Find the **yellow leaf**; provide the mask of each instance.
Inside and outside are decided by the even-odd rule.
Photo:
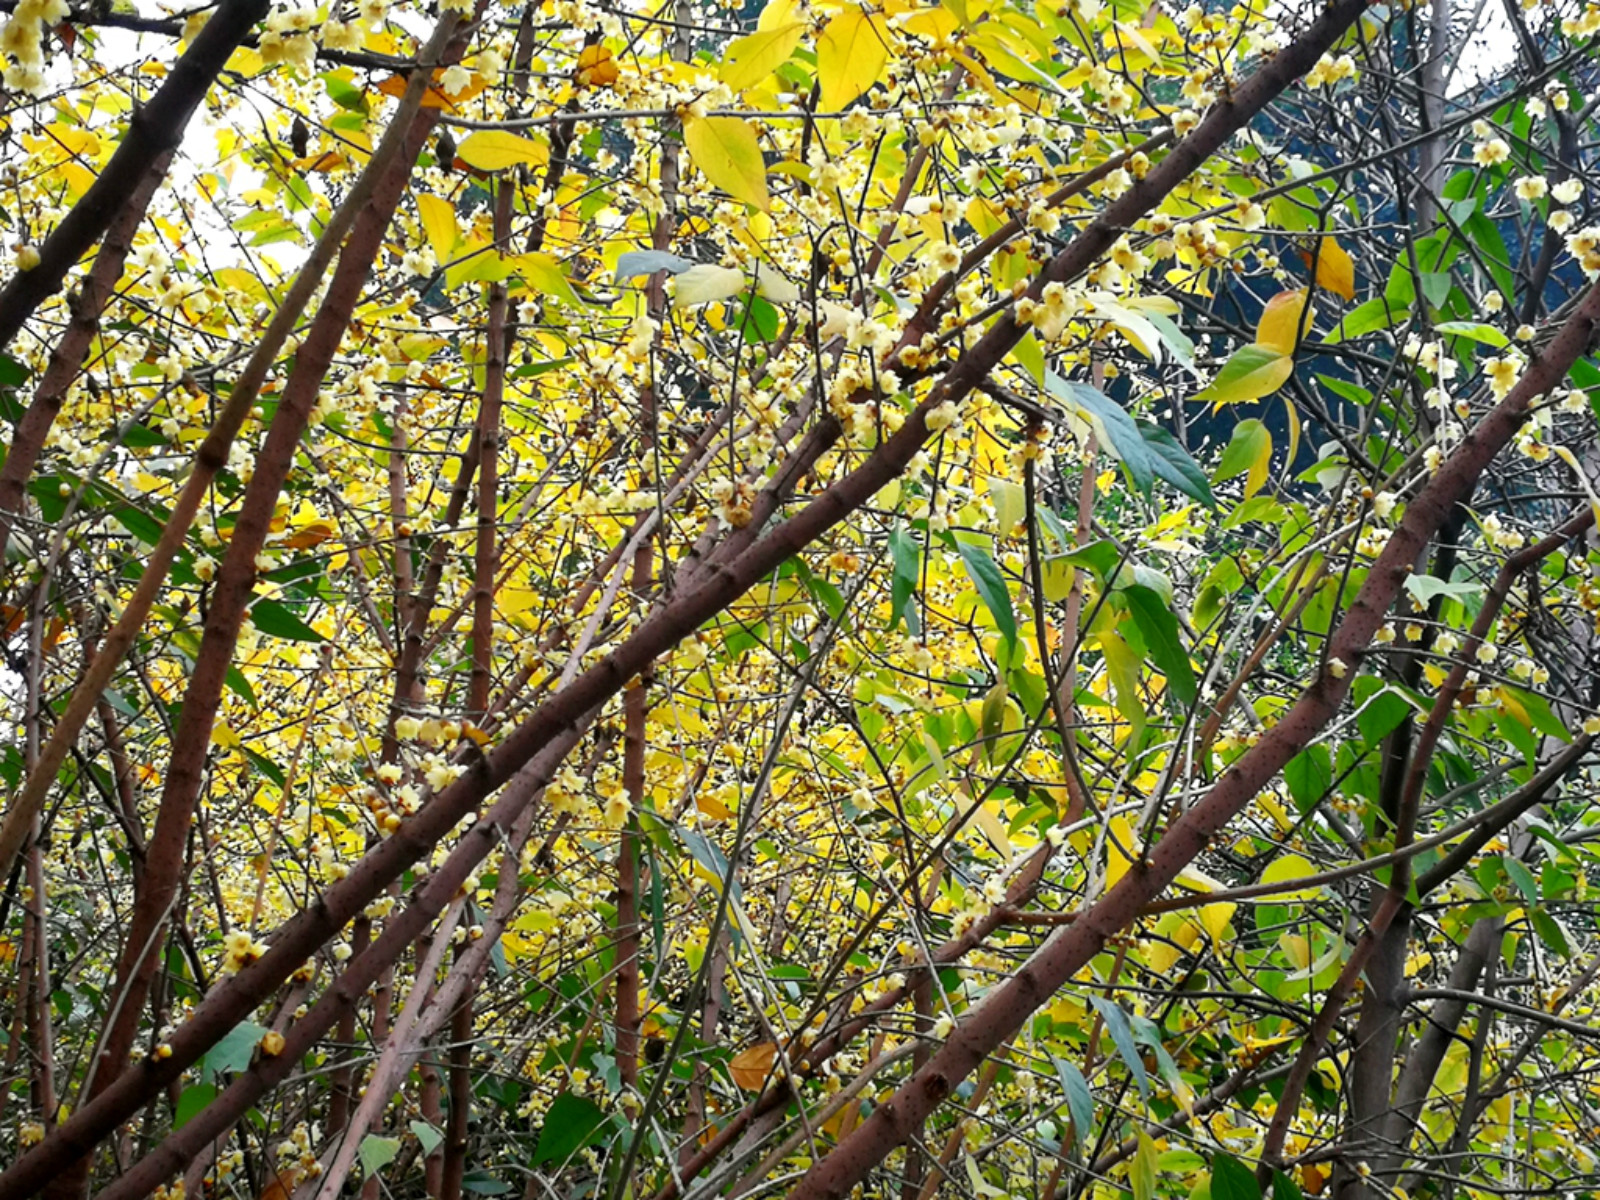
[[[441,264],[448,262],[459,239],[459,235],[454,206],[443,198],[426,194],[417,194],[416,200],[422,225],[436,259]]]
[[[1281,292],[1272,298],[1265,307],[1258,325],[1256,343],[1278,350],[1285,355],[1292,354],[1311,327],[1311,311],[1308,292],[1303,288]]]
[[[516,273],[520,274],[532,290],[563,300],[570,305],[577,306],[581,303],[560,263],[551,255],[540,252],[531,252],[516,256],[508,261]]]
[[[766,32],[796,21],[800,16],[798,0],[769,0],[759,15],[757,26],[758,31]]]
[[[1355,295],[1354,280],[1354,264],[1349,254],[1332,238],[1324,238],[1315,256],[1315,281],[1318,286],[1347,300],[1354,300]]]
[[[726,821],[731,818],[732,812],[722,801],[713,794],[704,791],[697,793],[695,800],[697,809],[703,814],[717,821]]]
[[[488,172],[499,171],[518,164],[540,165],[548,160],[548,146],[544,143],[500,130],[484,130],[472,134],[457,147],[456,157],[475,169]]]
[[[1261,877],[1260,883],[1271,884],[1308,877],[1316,873],[1311,863],[1301,855],[1288,855],[1276,859],[1268,865]],[[1271,898],[1275,902],[1285,900],[1314,898],[1320,889],[1310,888],[1276,894]]]
[[[765,80],[792,55],[806,27],[803,23],[791,23],[766,31],[757,32],[729,43],[720,75],[724,84],[736,91],[742,91]]]
[[[922,10],[905,19],[901,26],[907,32],[937,42],[948,38],[960,28],[960,23],[956,16],[948,8],[941,7]]]
[[[297,529],[286,537],[281,544],[289,548],[304,549],[316,546],[334,536],[336,531],[333,525],[326,521],[315,520]]]
[[[610,48],[603,45],[592,45],[584,48],[580,53],[577,64],[576,78],[582,86],[608,87],[614,85],[621,73]]]
[[[1108,888],[1113,887],[1130,869],[1133,859],[1129,857],[1138,853],[1138,845],[1130,821],[1125,817],[1111,817],[1107,833],[1107,865],[1106,884]]]
[[[817,68],[821,105],[826,110],[834,111],[844,108],[877,82],[887,64],[888,52],[883,32],[876,18],[857,10],[850,10],[832,18],[817,41]]]
[[[1014,858],[1015,853],[1005,825],[995,811],[997,807],[992,801],[980,803],[973,814],[975,822],[991,844],[1009,863]]]
[[[742,1089],[753,1091],[763,1087],[776,1058],[777,1044],[770,1042],[762,1042],[743,1051],[730,1061],[730,1073],[736,1085]]]
[[[744,274],[736,268],[727,268],[711,264],[697,264],[674,277],[674,305],[679,308],[711,303],[732,297],[744,289],[746,283]]]
[[[1214,943],[1220,942],[1237,907],[1234,903],[1224,902],[1201,906],[1198,912],[1199,921]]]
[[[694,164],[712,183],[735,199],[754,205],[763,210],[769,207],[765,167],[755,129],[746,121],[733,117],[708,117],[688,120],[684,127],[684,144]]]

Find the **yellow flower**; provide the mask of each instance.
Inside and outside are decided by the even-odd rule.
[[[1520,374],[1522,363],[1511,356],[1506,356],[1489,360],[1484,366],[1493,393],[1497,399],[1502,398],[1514,387]]]
[[[1502,139],[1497,137],[1475,144],[1473,151],[1473,159],[1476,164],[1483,167],[1495,166],[1506,161],[1510,156],[1510,146]]]

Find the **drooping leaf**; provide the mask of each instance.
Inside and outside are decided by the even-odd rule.
[[[878,17],[852,7],[832,18],[817,40],[817,69],[821,105],[824,110],[835,111],[843,109],[878,81],[888,61],[886,38]]]
[[[1148,1102],[1151,1093],[1147,1073],[1126,1014],[1118,1004],[1098,995],[1090,995],[1091,1003],[1100,1016],[1119,1054],[1133,1077],[1142,1097]]]
[[[1153,1200],[1158,1169],[1158,1153],[1154,1142],[1142,1128],[1137,1133],[1137,1149],[1128,1175],[1134,1200]]]
[[[417,1120],[411,1120],[408,1127],[417,1138],[421,1147],[424,1157],[431,1154],[443,1140],[443,1134],[439,1129],[427,1121]]]
[[[1149,452],[1148,461],[1154,474],[1184,494],[1212,508],[1216,507],[1217,502],[1204,472],[1170,432],[1158,424],[1136,417],[1136,425]]]
[[[1485,323],[1468,321],[1448,321],[1435,324],[1434,331],[1439,334],[1462,337],[1496,348],[1503,348],[1511,344],[1509,337],[1499,328]]]
[[[1312,312],[1309,295],[1305,288],[1282,291],[1267,303],[1257,326],[1256,343],[1291,356],[1310,329]]]
[[[958,541],[957,549],[975,586],[978,595],[993,617],[998,628],[1008,641],[1016,641],[1017,624],[1008,584],[992,556],[983,547]]]
[[[1068,379],[1047,370],[1045,378],[1047,390],[1094,427],[1105,448],[1126,465],[1137,487],[1148,495],[1155,473],[1146,440],[1132,417],[1119,405],[1092,386]]]
[[[1265,484],[1272,459],[1272,441],[1270,432],[1262,422],[1252,418],[1238,423],[1216,471],[1216,479],[1221,482],[1247,473],[1245,492],[1246,498],[1253,496]]]
[[[711,183],[735,199],[765,210],[771,206],[766,180],[766,169],[755,128],[748,122],[736,117],[703,117],[685,121],[683,133],[685,146],[693,163]]]
[[[1348,301],[1353,301],[1355,296],[1355,272],[1354,263],[1348,252],[1333,237],[1324,237],[1315,254],[1315,281],[1318,286]]]
[[[447,199],[427,194],[419,194],[415,197],[424,232],[439,264],[445,264],[452,258],[456,245],[460,241],[455,208]]]
[[[1127,601],[1130,613],[1143,637],[1152,660],[1167,678],[1169,690],[1184,706],[1192,705],[1197,695],[1197,685],[1189,658],[1181,643],[1178,622],[1170,607],[1157,592],[1140,584],[1123,589],[1121,594]]]
[[[1061,1057],[1053,1057],[1053,1061],[1062,1085],[1068,1109],[1072,1118],[1078,1145],[1080,1150],[1087,1145],[1093,1125],[1093,1100],[1090,1088],[1080,1069],[1073,1063]]]
[[[919,544],[903,526],[897,524],[890,532],[890,548],[893,561],[893,573],[891,589],[891,611],[889,627],[891,631],[899,624],[902,614],[907,614],[908,625],[915,621],[915,611],[907,612],[907,603],[919,585],[921,574],[921,549]]]
[[[746,286],[745,275],[738,269],[709,264],[696,264],[677,275],[674,290],[674,305],[681,308],[708,304],[727,299],[740,293]]]

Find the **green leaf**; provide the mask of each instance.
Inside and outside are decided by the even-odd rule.
[[[279,602],[264,599],[255,601],[250,610],[251,620],[257,630],[266,635],[283,639],[319,643],[325,640],[322,635],[308,625],[289,609]]]
[[[420,1143],[424,1157],[432,1153],[443,1140],[443,1133],[427,1121],[414,1120],[409,1123],[409,1128]]]
[[[217,1097],[218,1089],[215,1085],[202,1083],[186,1087],[180,1094],[175,1108],[172,1126],[174,1130],[180,1129],[207,1107]]]
[[[1531,906],[1537,905],[1540,899],[1537,881],[1529,868],[1517,858],[1505,857],[1502,862],[1508,876]]]
[[[1175,361],[1192,373],[1197,373],[1194,363],[1194,344],[1173,320],[1164,314],[1144,310],[1143,315],[1157,331],[1161,340]]]
[[[330,99],[340,107],[350,111],[365,114],[369,109],[364,93],[349,80],[345,78],[338,72],[329,72],[320,76]]]
[[[1093,1100],[1090,1088],[1081,1071],[1073,1062],[1054,1056],[1053,1061],[1065,1095],[1080,1150],[1086,1146],[1093,1127]]]
[[[1148,1077],[1127,1017],[1120,1006],[1098,995],[1090,995],[1090,1001],[1099,1014],[1119,1053],[1133,1077],[1142,1097],[1148,1102],[1150,1094]]]
[[[1242,1162],[1227,1154],[1218,1152],[1212,1160],[1211,1187],[1211,1200],[1261,1200],[1261,1191],[1254,1175]]]
[[[1410,313],[1410,304],[1397,305],[1380,296],[1370,299],[1344,315],[1339,324],[1323,340],[1329,344],[1337,344],[1381,329],[1385,329],[1405,318]]]
[[[116,510],[111,514],[114,519],[137,538],[149,545],[154,546],[159,543],[164,526],[162,521],[136,507],[126,506]]]
[[[1497,223],[1480,211],[1476,211],[1463,224],[1464,233],[1476,249],[1478,257],[1486,261],[1491,275],[1500,291],[1508,300],[1517,295],[1514,278],[1510,266],[1511,260]]]
[[[1050,556],[1048,562],[1061,563],[1089,568],[1102,582],[1109,580],[1121,560],[1121,553],[1110,539],[1101,539],[1064,554]]]
[[[1155,472],[1145,438],[1134,420],[1124,409],[1095,388],[1083,383],[1068,380],[1053,372],[1047,371],[1045,377],[1045,389],[1092,425],[1107,450],[1126,465],[1137,488],[1144,494],[1149,494]]]
[[[402,1144],[401,1139],[383,1137],[376,1135],[368,1135],[362,1140],[359,1150],[359,1158],[364,1174],[370,1177],[394,1160],[398,1154]]]
[[[1122,594],[1128,603],[1130,613],[1144,639],[1151,658],[1167,678],[1169,691],[1185,706],[1192,705],[1197,697],[1197,685],[1189,658],[1181,644],[1178,622],[1170,607],[1156,591],[1141,585],[1134,585],[1123,590]]]
[[[0,353],[0,386],[9,387],[19,387],[26,383],[30,374],[28,368],[8,355]]]
[[[1153,1200],[1157,1175],[1158,1154],[1154,1142],[1142,1128],[1137,1133],[1137,1151],[1130,1167],[1129,1178],[1134,1200]]]
[[[1275,1169],[1273,1173],[1272,1200],[1303,1200],[1302,1193],[1297,1183],[1289,1176],[1282,1171]]]
[[[249,681],[240,669],[235,666],[230,666],[225,675],[225,685],[249,703],[252,708],[259,708],[259,702]]]
[[[1284,771],[1286,783],[1298,810],[1304,815],[1318,804],[1332,786],[1333,775],[1331,755],[1327,747],[1319,744],[1311,746],[1290,760]]]
[[[487,254],[478,256],[483,265],[480,271],[461,274],[456,280],[476,279],[492,282],[509,277],[514,271],[529,288],[541,294],[561,301],[571,307],[582,308],[583,302],[574,290],[565,270],[554,256],[540,252],[528,252],[514,257],[498,261],[494,255]]]
[[[979,546],[958,542],[956,547],[976,588],[978,595],[993,616],[997,627],[1009,641],[1016,641],[1017,624],[1008,585],[998,566],[988,551]]]
[[[1571,733],[1554,713],[1549,703],[1542,695],[1524,689],[1506,685],[1505,690],[1519,702],[1527,714],[1532,727],[1539,732],[1563,742],[1571,742]]]
[[[270,759],[246,746],[239,747],[255,768],[265,777],[281,789],[287,785],[287,778],[283,770]]]
[[[746,295],[741,300],[741,311],[736,323],[740,333],[746,343],[754,345],[769,343],[777,337],[780,324],[779,312],[774,305],[758,296]]]
[[[1194,399],[1209,402],[1217,407],[1255,401],[1273,393],[1289,379],[1294,369],[1293,357],[1273,347],[1251,343],[1234,352],[1219,371],[1210,386],[1198,394]]]
[[[1413,710],[1409,701],[1402,695],[1392,690],[1387,690],[1363,703],[1356,722],[1367,746],[1374,746],[1397,727]]]
[[[202,1074],[214,1077],[224,1073],[235,1073],[245,1070],[251,1062],[256,1047],[268,1030],[262,1025],[247,1021],[239,1024],[212,1047],[201,1061]]]
[[[1572,952],[1566,935],[1560,924],[1543,908],[1529,909],[1530,920],[1541,941],[1552,951],[1562,957],[1570,957]]]
[[[1136,425],[1149,452],[1148,459],[1152,472],[1182,493],[1214,509],[1217,503],[1205,474],[1194,460],[1168,430],[1150,421],[1136,418]]]
[[[1494,326],[1482,323],[1466,321],[1438,322],[1434,327],[1435,333],[1464,337],[1497,348],[1504,348],[1510,344],[1510,340],[1503,331]]]
[[[1261,421],[1251,418],[1238,424],[1217,468],[1216,479],[1220,482],[1248,473],[1245,491],[1246,498],[1253,496],[1265,484],[1272,457],[1272,441],[1270,432]]]
[[[893,563],[893,573],[891,589],[891,612],[889,628],[892,632],[899,624],[902,614],[906,615],[908,629],[915,635],[919,630],[915,609],[907,611],[907,604],[919,585],[921,574],[921,548],[919,542],[902,526],[897,523],[888,535]]]
[[[598,1141],[605,1118],[605,1112],[592,1101],[569,1092],[562,1092],[550,1106],[540,1133],[531,1165],[540,1166],[550,1163],[563,1163],[579,1150]]]
[[[1404,587],[1420,604],[1428,605],[1437,597],[1442,596],[1464,602],[1480,594],[1483,590],[1481,585],[1470,582],[1447,582],[1432,576],[1413,574],[1407,578]]]

